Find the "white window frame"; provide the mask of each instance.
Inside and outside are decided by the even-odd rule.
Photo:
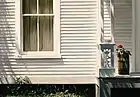
[[[23,49],[23,20],[22,5],[22,0],[15,0],[15,19],[16,35],[16,49],[17,47],[16,53],[16,57],[19,58],[61,58],[60,51],[60,0],[53,0],[53,10],[54,18],[53,39],[54,39],[53,46],[53,51],[47,51],[31,52],[24,52]]]

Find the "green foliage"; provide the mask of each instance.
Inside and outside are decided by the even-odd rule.
[[[81,87],[79,84],[79,86],[71,85],[53,85],[35,84],[37,85],[31,84],[18,84],[14,85],[8,85],[6,91],[7,89],[6,94],[7,96],[5,97],[88,97],[87,94],[88,96],[87,92],[88,94],[88,87],[86,86]]]
[[[69,93],[67,89],[65,92],[59,92],[47,94],[44,92],[43,91],[42,95],[35,95],[35,94],[31,96],[31,95],[26,96],[23,94],[24,95],[12,96],[5,96],[8,97],[86,97],[84,95],[80,95],[73,93]]]
[[[21,75],[20,77],[16,77],[15,81],[17,85],[18,84],[31,84],[31,83],[30,79],[26,76],[23,78]]]
[[[79,95],[74,93],[70,93],[60,92],[56,92],[58,93],[45,94],[42,96],[38,95],[34,96],[36,95],[32,96],[22,96],[24,95],[20,96],[22,95],[14,96],[5,96],[8,97],[86,97],[83,95]]]

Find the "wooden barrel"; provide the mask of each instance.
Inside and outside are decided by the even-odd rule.
[[[118,58],[118,73],[121,75],[128,75],[129,73],[129,54],[124,54],[123,56],[119,57]]]

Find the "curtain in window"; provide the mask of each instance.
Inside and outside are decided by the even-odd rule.
[[[52,51],[53,49],[53,17],[40,17],[40,34],[39,38],[40,36],[39,40],[40,38],[39,43],[40,47],[39,45],[40,48],[38,49],[41,51]]]
[[[23,7],[23,14],[36,14],[37,12],[37,0],[22,0],[23,2],[22,9]]]
[[[53,14],[53,0],[39,0],[39,13],[42,14]]]
[[[39,50],[42,51],[52,51],[53,49],[53,17],[51,16],[47,17],[40,17],[40,43],[39,41],[40,46]],[[42,14],[53,14],[53,0],[40,0],[39,3],[39,13]]]
[[[24,29],[23,38],[23,42],[24,46],[23,44],[24,49],[22,50],[27,51],[37,51],[37,23],[36,25],[37,21],[37,18],[35,17],[25,17],[23,18],[24,24]]]
[[[39,51],[53,51],[53,16],[24,16],[23,23],[23,33],[24,37],[23,37],[24,39],[23,40],[24,51],[38,51],[37,47],[38,49],[39,47]],[[53,14],[53,0],[39,0],[39,14]],[[24,4],[23,2],[23,13],[26,14],[36,14],[37,6],[36,0],[23,0]],[[39,33],[39,36],[37,36],[38,34],[36,33]],[[39,20],[39,21],[36,20],[40,19]],[[39,25],[39,27],[36,26]],[[39,42],[39,46],[38,44]]]

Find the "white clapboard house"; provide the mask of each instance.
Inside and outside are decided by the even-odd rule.
[[[131,51],[132,55],[130,58],[130,74],[134,74],[139,75],[140,73],[140,37],[139,39],[140,31],[140,13],[139,8],[140,0],[0,0],[0,69],[1,77],[7,77],[15,75],[28,76],[32,83],[59,84],[66,84],[64,83],[75,84],[77,83],[82,84],[87,84],[87,83],[100,85],[98,79],[101,76],[110,76],[105,72],[109,72],[113,76],[118,76],[117,71],[117,65],[115,49],[115,44],[123,44],[125,48]],[[110,51],[107,65],[101,55],[105,49]]]

